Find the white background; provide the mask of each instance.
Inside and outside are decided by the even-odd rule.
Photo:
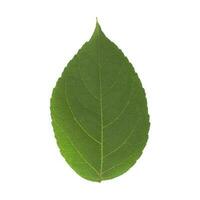
[[[200,200],[200,195],[200,4],[198,0],[129,0],[118,1],[114,0],[62,0],[49,1],[39,0],[0,0],[0,200],[45,200],[62,200],[71,199],[100,200],[104,199],[171,200]],[[83,43],[89,39],[94,29],[96,16],[98,18],[103,30],[108,37],[118,45],[133,64],[141,79],[147,95],[151,124],[148,143],[141,158],[127,173],[115,179],[99,183],[90,182],[79,177],[65,162],[58,150],[51,125],[49,102],[52,90],[58,78],[66,65]]]

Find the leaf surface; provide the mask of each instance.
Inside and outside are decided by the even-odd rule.
[[[125,172],[135,163],[142,153],[148,139],[149,121],[149,117],[147,107],[147,103],[144,90],[138,77],[131,64],[118,47],[105,36],[97,22],[95,30],[90,40],[86,42],[74,57],[68,64],[61,76],[58,80],[53,92],[51,100],[51,111],[52,123],[59,148],[63,156],[70,166],[81,176],[86,179],[94,181],[100,181],[117,177]]]

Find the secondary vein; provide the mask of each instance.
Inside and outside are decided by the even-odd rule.
[[[67,99],[67,96],[65,92],[65,98],[66,104],[67,104],[72,115],[73,119],[75,122],[81,129],[84,133],[87,133],[85,134],[89,137],[95,142],[101,145],[101,142],[100,142],[88,133],[86,130],[81,124],[75,116],[75,114],[74,114],[72,109]]]
[[[99,177],[99,174],[96,168],[91,164],[87,161],[87,160],[81,153],[73,143],[68,135],[67,137],[72,146],[75,150],[80,156],[85,163],[92,169],[96,172]],[[54,120],[56,119],[53,120],[55,124],[59,127],[62,132],[64,132],[63,128]]]

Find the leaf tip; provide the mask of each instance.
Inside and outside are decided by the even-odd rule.
[[[99,25],[98,18],[96,16],[96,23],[95,32],[100,32],[101,30],[100,23]]]
[[[93,33],[91,39],[97,38],[98,37],[102,34],[104,33],[102,31],[100,25],[98,21],[98,19],[96,16],[96,25]]]

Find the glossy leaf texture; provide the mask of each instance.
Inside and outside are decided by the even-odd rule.
[[[100,181],[116,177],[124,173],[135,163],[142,153],[148,138],[148,132],[150,124],[145,93],[137,74],[132,66],[122,52],[115,44],[108,39],[102,31],[100,26],[97,21],[95,30],[90,40],[86,42],[74,57],[68,64],[61,76],[58,80],[56,86],[53,90],[51,101],[51,111],[52,123],[56,139],[62,155],[70,166],[83,178],[93,181]]]

